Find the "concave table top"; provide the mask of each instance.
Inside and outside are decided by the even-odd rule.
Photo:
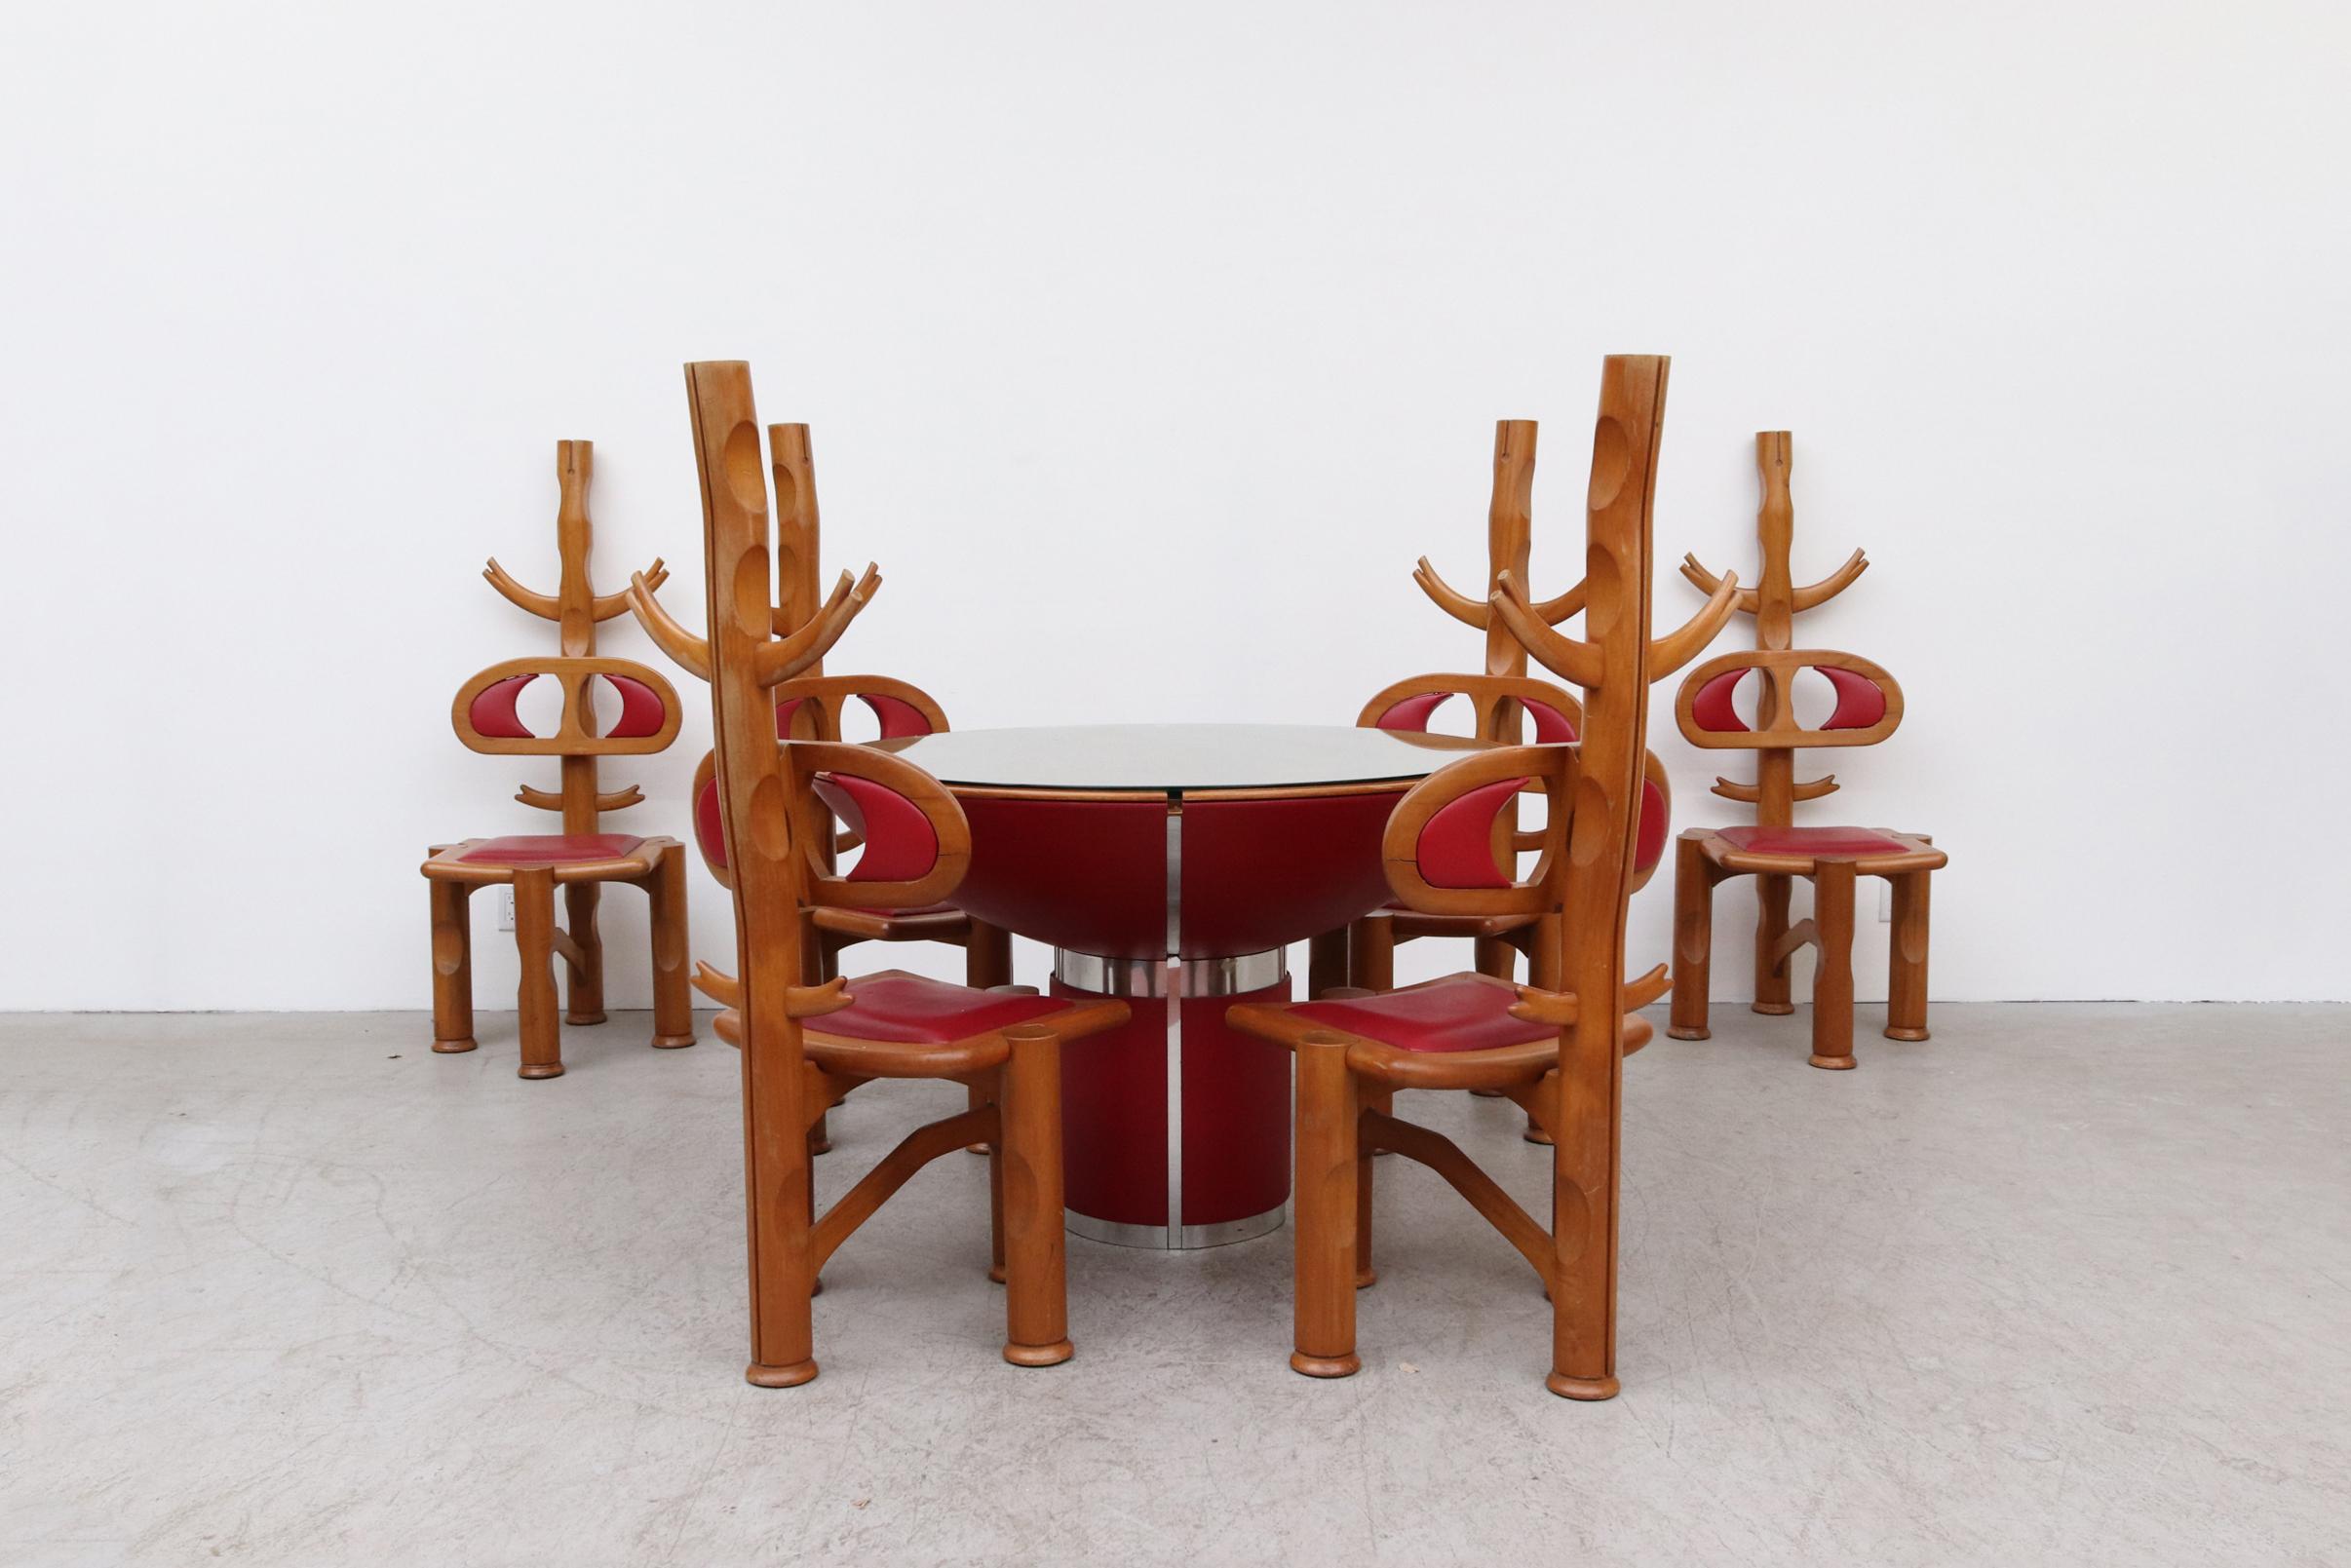
[[[1412,782],[1487,744],[1473,739],[1352,726],[1209,723],[1070,725],[954,731],[876,743],[918,765],[948,785],[1021,793],[1147,795],[1239,791],[1330,792]]]

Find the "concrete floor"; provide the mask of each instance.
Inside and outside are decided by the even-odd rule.
[[[568,1077],[519,1082],[511,1016],[483,1015],[480,1052],[434,1058],[421,1015],[19,1016],[0,1019],[0,1553],[7,1564],[879,1561],[2340,1562],[2351,1559],[2351,1009],[2311,1007],[1944,1006],[1926,1046],[1864,1040],[1857,1073],[1805,1068],[1803,1023],[1718,1007],[1713,1043],[1659,1042],[1630,1067],[1619,1400],[1590,1407],[1546,1395],[1547,1310],[1519,1259],[1426,1171],[1381,1163],[1382,1282],[1362,1299],[1363,1374],[1321,1384],[1287,1371],[1289,1235],[1190,1256],[1070,1244],[1074,1363],[1045,1372],[1004,1365],[978,1163],[958,1154],[923,1175],[835,1258],[817,1315],[822,1378],[790,1393],[747,1387],[736,1059],[722,1045],[653,1053],[641,1014],[567,1034]],[[1407,1111],[1456,1135],[1530,1206],[1547,1189],[1507,1103],[1416,1095]],[[875,1085],[836,1117],[827,1197],[958,1090]]]

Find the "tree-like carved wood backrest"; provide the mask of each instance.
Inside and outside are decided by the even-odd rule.
[[[862,675],[803,676],[776,686],[779,734],[787,738],[836,741],[843,739],[845,710],[852,701],[866,708],[876,722],[879,739],[915,737],[947,732],[948,718],[938,701],[911,683],[880,675]]]
[[[1414,581],[1434,603],[1455,619],[1485,633],[1485,675],[1496,677],[1523,677],[1527,670],[1527,652],[1487,602],[1506,576],[1526,584],[1531,541],[1531,499],[1538,430],[1535,420],[1503,420],[1496,423],[1488,520],[1488,570],[1484,593],[1474,597],[1451,588],[1423,555],[1416,564]],[[1584,608],[1586,587],[1580,582],[1561,594],[1532,607],[1548,626],[1557,624]]]
[[[639,663],[596,655],[596,626],[627,608],[626,593],[595,594],[590,571],[593,532],[588,504],[593,475],[593,443],[584,440],[558,441],[559,584],[554,596],[528,591],[492,557],[482,575],[516,606],[559,625],[559,654],[505,661],[476,674],[461,687],[452,704],[452,727],[463,745],[479,752],[507,755],[549,755],[560,758],[560,789],[550,793],[524,784],[516,797],[526,804],[560,813],[565,834],[594,834],[601,813],[637,804],[643,797],[635,785],[613,793],[598,790],[598,756],[654,753],[667,747],[678,732],[680,713],[676,694],[666,678]],[[517,710],[524,690],[541,675],[552,678],[563,692],[562,709],[553,734],[536,735]],[[599,681],[620,699],[621,712],[608,730],[599,727],[593,697]],[[640,578],[656,585],[668,575],[658,557]]]
[[[1562,848],[1573,808],[1576,747],[1558,745],[1495,748],[1450,763],[1411,788],[1391,812],[1381,849],[1391,888],[1407,907],[1431,913],[1486,916],[1559,915],[1565,889]],[[1546,823],[1538,832],[1540,856],[1534,870],[1521,879],[1502,869],[1490,849],[1496,821],[1522,792],[1539,792],[1547,798]]]
[[[1521,713],[1531,722],[1538,745],[1576,742],[1583,722],[1582,704],[1564,689],[1547,681],[1524,677],[1432,673],[1395,682],[1370,698],[1359,714],[1358,726],[1426,733],[1437,712],[1456,694],[1469,702],[1474,721],[1473,735],[1482,740],[1509,742],[1517,738]],[[1635,891],[1646,885],[1661,862],[1670,829],[1672,798],[1671,780],[1662,761],[1651,751],[1645,753],[1641,824],[1637,855]],[[1541,829],[1520,830],[1514,802],[1493,818],[1495,859],[1498,866],[1510,864],[1508,857],[1539,848]]]
[[[1423,555],[1415,564],[1414,581],[1437,606],[1455,619],[1484,632],[1484,679],[1504,682],[1526,677],[1527,652],[1487,600],[1505,579],[1527,582],[1531,542],[1532,492],[1538,434],[1537,421],[1505,419],[1496,421],[1487,527],[1487,574],[1484,593],[1474,597],[1452,588]],[[1467,687],[1459,688],[1479,706],[1477,736],[1508,744],[1522,740],[1522,714],[1535,721],[1537,740],[1557,740],[1557,708],[1548,718],[1542,709],[1508,701],[1490,703]],[[1554,625],[1584,608],[1584,585],[1580,582],[1565,593],[1535,607],[1535,614]],[[1494,821],[1496,854],[1521,837],[1514,802]],[[1392,728],[1412,727],[1384,717],[1358,721]]]
[[[1522,711],[1533,724],[1535,742],[1549,744],[1576,741],[1582,720],[1582,705],[1567,691],[1549,682],[1519,676],[1430,673],[1392,683],[1369,699],[1359,713],[1358,726],[1426,733],[1436,713],[1455,694],[1470,704],[1475,737],[1491,741],[1505,740],[1505,730],[1515,730],[1514,718]]]
[[[803,986],[806,901],[820,859],[796,798],[812,784],[777,736],[775,687],[806,672],[838,636],[880,582],[872,569],[854,590],[845,576],[832,600],[787,636],[778,637],[779,608],[772,594],[768,480],[747,363],[717,361],[687,365],[686,379],[703,505],[708,637],[696,637],[660,609],[641,581],[632,589],[631,606],[681,663],[707,673],[711,683],[720,835],[731,875],[737,933],[737,980],[713,982],[740,1016],[749,1170],[754,1363],[785,1364],[803,1355],[812,1256],[804,1242],[812,1195],[804,1138],[822,1100],[809,1082],[800,1020],[846,1005],[842,981]],[[908,882],[869,884],[867,891],[919,891],[923,878],[949,860],[943,833],[930,869]]]
[[[926,693],[907,682],[870,674],[822,677],[800,676],[773,687],[779,737],[789,740],[841,741],[843,711],[851,701],[859,702],[874,715],[881,740],[943,733],[950,728],[944,708]],[[696,769],[691,791],[695,842],[712,876],[723,886],[731,886],[719,822],[718,794],[713,754],[707,752]],[[853,825],[837,836],[829,819],[811,818],[810,834],[829,836],[835,852],[855,848],[863,833]],[[821,812],[826,802],[815,794],[805,804]],[[769,426],[771,437],[775,431],[805,427]]]
[[[829,858],[814,852],[820,839],[811,835],[802,899],[804,907],[897,908],[920,907],[944,900],[962,881],[971,854],[970,830],[960,804],[942,784],[914,764],[866,746],[796,740],[783,746],[799,790],[821,803],[828,816],[844,821],[863,844],[860,858],[847,873],[836,873]]]
[[[1874,745],[1894,733],[1905,708],[1900,687],[1886,670],[1869,660],[1835,650],[1792,648],[1792,619],[1830,600],[1859,578],[1869,563],[1858,549],[1830,577],[1801,588],[1793,586],[1790,559],[1792,541],[1792,435],[1783,431],[1756,433],[1755,443],[1760,495],[1756,523],[1763,564],[1758,588],[1738,592],[1735,608],[1756,622],[1756,647],[1710,660],[1689,673],[1677,698],[1677,721],[1684,737],[1701,748],[1756,750],[1756,780],[1753,784],[1717,778],[1714,793],[1757,807],[1757,822],[1766,826],[1790,826],[1794,803],[1826,796],[1838,787],[1833,775],[1799,783],[1793,775],[1797,749]],[[1819,726],[1802,725],[1795,713],[1795,693],[1801,676],[1823,679],[1834,692],[1834,708]],[[1691,555],[1681,563],[1681,574],[1703,591],[1719,594],[1721,582]],[[1758,675],[1753,725],[1737,711],[1735,696],[1751,672]]]
[[[1556,1117],[1553,1207],[1561,1260],[1606,1254],[1605,1268],[1560,1269],[1555,1280],[1555,1367],[1613,1369],[1615,1200],[1620,1163],[1623,1018],[1626,1008],[1663,994],[1662,969],[1630,987],[1625,978],[1626,924],[1641,827],[1639,784],[1644,773],[1649,683],[1693,659],[1729,618],[1733,582],[1688,624],[1663,638],[1650,638],[1652,516],[1668,371],[1662,357],[1610,357],[1604,363],[1587,497],[1585,637],[1569,638],[1555,631],[1514,573],[1504,571],[1488,602],[1536,662],[1583,691],[1584,730],[1563,787],[1568,805],[1545,830],[1562,834],[1542,898],[1557,896],[1559,918],[1545,922],[1533,967],[1540,986],[1521,988],[1522,1015],[1559,1024],[1561,1044]]]

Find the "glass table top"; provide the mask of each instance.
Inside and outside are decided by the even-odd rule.
[[[1349,726],[1207,723],[1203,724],[1107,724],[964,730],[873,743],[909,760],[950,785],[1034,790],[1150,792],[1329,787],[1388,782],[1410,783],[1487,744],[1467,738]]]

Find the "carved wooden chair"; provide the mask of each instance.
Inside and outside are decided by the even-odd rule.
[[[1377,971],[1358,976],[1354,971],[1359,952],[1371,964],[1398,942],[1440,936],[1471,939],[1478,971],[1508,979],[1512,972],[1512,944],[1494,923],[1414,912],[1401,925],[1390,919],[1394,909],[1374,913],[1344,931],[1318,937],[1309,945],[1308,994],[1315,997],[1340,985],[1387,989]],[[1488,523],[1488,595],[1507,572],[1526,579],[1531,536],[1531,496],[1538,427],[1532,420],[1496,421]],[[1414,583],[1445,613],[1485,634],[1485,678],[1506,682],[1526,677],[1528,656],[1483,597],[1473,598],[1450,587],[1423,555],[1414,570]],[[1359,726],[1425,730],[1444,698],[1431,689],[1402,694],[1385,706],[1376,697],[1358,717]],[[1522,738],[1520,702],[1481,702],[1468,687],[1447,687],[1471,696],[1480,738],[1514,743]],[[1582,610],[1585,591],[1581,583],[1535,611],[1553,625]],[[1517,833],[1515,802],[1497,820],[1497,833]],[[1560,740],[1557,728],[1537,716],[1538,739]],[[1532,700],[1549,704],[1538,691]]]
[[[597,921],[600,886],[616,882],[642,888],[650,898],[655,1047],[669,1049],[694,1044],[687,977],[687,922],[683,850],[675,839],[603,832],[600,815],[642,802],[637,786],[603,792],[597,778],[599,757],[658,753],[674,741],[680,721],[675,692],[664,677],[642,665],[595,655],[595,625],[622,613],[624,594],[595,595],[590,578],[592,442],[558,442],[559,590],[554,597],[529,592],[491,559],[483,574],[510,601],[559,626],[559,657],[508,660],[475,675],[457,693],[451,718],[459,740],[472,750],[498,755],[552,755],[560,759],[559,791],[521,786],[519,801],[561,815],[560,834],[512,835],[433,846],[421,869],[431,889],[436,1052],[474,1051],[469,897],[480,887],[512,884],[522,971],[519,997],[521,1078],[548,1079],[562,1074],[552,958],[560,955],[566,974],[565,1023],[593,1024],[604,1021],[602,946]],[[563,693],[563,711],[553,734],[535,735],[517,710],[525,687],[542,675],[552,677]],[[618,696],[619,717],[605,730],[594,709],[598,684]],[[557,927],[553,900],[563,892],[567,925]],[[667,576],[658,559],[644,581]]]
[[[1489,602],[1544,665],[1585,689],[1580,744],[1500,747],[1449,765],[1409,791],[1392,814],[1383,848],[1392,888],[1412,910],[1536,922],[1529,985],[1470,973],[1377,995],[1353,992],[1296,1004],[1236,1006],[1231,1025],[1289,1047],[1296,1056],[1294,1369],[1311,1376],[1341,1377],[1358,1370],[1354,1291],[1371,1282],[1370,1155],[1388,1150],[1433,1167],[1515,1245],[1549,1290],[1555,1314],[1550,1391],[1587,1400],[1615,1395],[1615,1250],[1623,1055],[1647,1041],[1647,1024],[1626,1013],[1665,993],[1663,967],[1628,985],[1624,977],[1626,918],[1639,835],[1649,665],[1684,660],[1720,627],[1726,605],[1653,645],[1648,638],[1650,497],[1667,383],[1664,359],[1612,357],[1604,364],[1588,509],[1589,641],[1561,637],[1504,581]],[[1396,1090],[1501,1090],[1554,1135],[1553,1226],[1540,1225],[1445,1137],[1391,1114]],[[1496,860],[1500,815],[1529,788],[1546,797],[1538,866],[1522,880]]]
[[[1010,933],[977,920],[948,903],[917,909],[886,910],[822,908],[810,912],[817,938],[810,946],[813,980],[837,974],[839,953],[860,942],[940,941],[965,950],[965,984],[983,989],[1011,982]],[[880,740],[947,732],[948,717],[935,699],[910,683],[877,675],[802,676],[775,687],[779,736],[839,743],[844,737],[844,709],[854,701],[874,715]],[[722,886],[729,885],[716,826],[718,798],[713,757],[707,753],[696,771],[693,790],[699,842],[710,871]],[[829,853],[836,857],[855,849],[861,841],[856,829],[837,827]]]
[[[1714,793],[1756,806],[1755,825],[1690,829],[1678,841],[1676,892],[1676,981],[1669,1033],[1679,1039],[1707,1039],[1713,889],[1719,881],[1745,874],[1758,879],[1754,1011],[1774,1015],[1792,1013],[1790,960],[1802,945],[1816,947],[1810,1065],[1831,1070],[1854,1067],[1852,961],[1857,877],[1886,877],[1894,888],[1887,1039],[1926,1040],[1929,876],[1948,860],[1926,836],[1875,828],[1792,825],[1792,804],[1823,797],[1838,788],[1833,775],[1799,784],[1793,774],[1798,749],[1874,745],[1892,735],[1904,713],[1901,689],[1883,668],[1851,654],[1791,647],[1792,616],[1829,600],[1859,577],[1869,562],[1858,549],[1830,578],[1801,589],[1792,587],[1791,436],[1767,431],[1755,439],[1763,500],[1757,517],[1763,559],[1761,586],[1738,594],[1737,609],[1756,620],[1757,648],[1712,659],[1692,671],[1680,688],[1676,714],[1684,737],[1703,748],[1755,750],[1758,770],[1754,784],[1717,780]],[[1804,726],[1794,709],[1797,681],[1808,674],[1822,678],[1835,697],[1832,709],[1817,728]],[[1790,881],[1797,876],[1814,884],[1814,915],[1789,924]],[[1736,688],[1759,672],[1753,727],[1737,711]],[[1717,592],[1717,580],[1692,555],[1681,572],[1703,590]]]
[[[853,700],[872,714],[880,740],[943,732],[950,727],[941,704],[909,683],[878,675],[825,676],[824,658],[864,600],[879,586],[870,566],[862,585],[842,573],[829,596],[820,595],[821,525],[809,426],[784,422],[766,427],[778,518],[776,634],[788,639],[816,627],[819,642],[802,675],[774,691],[778,736],[836,742],[844,738],[844,715]],[[983,989],[1013,981],[1010,934],[945,904],[917,910],[818,908],[809,914],[819,936],[806,946],[812,981],[837,975],[839,953],[860,941],[936,941],[964,949],[965,984]],[[712,756],[707,752],[696,770],[693,791],[698,842],[709,869],[721,886],[730,886],[716,830],[717,795]],[[689,670],[707,681],[707,671],[692,668],[676,650],[700,643],[652,597],[656,583],[647,583],[639,620],[654,640]],[[845,831],[825,851],[827,861],[856,846],[855,833]],[[830,1147],[825,1123],[819,1122],[814,1140],[819,1154]]]
[[[726,1008],[720,1030],[743,1049],[752,1302],[751,1382],[784,1388],[815,1378],[812,1303],[825,1260],[922,1165],[975,1141],[990,1146],[993,1275],[1008,1284],[1006,1360],[1050,1366],[1068,1358],[1060,1158],[1060,1050],[1062,1043],[1125,1022],[1124,1003],[1079,1005],[1012,988],[983,990],[896,972],[810,982],[811,909],[917,909],[945,899],[962,878],[970,854],[969,828],[954,796],[913,764],[867,746],[776,739],[776,693],[839,634],[813,622],[779,641],[766,590],[769,507],[747,364],[691,363],[687,382],[703,493],[710,638],[674,631],[678,648],[713,683],[719,827],[736,908],[739,979],[700,966],[695,982]],[[914,1130],[820,1218],[816,1218],[809,1131],[828,1105],[874,1078],[947,1078],[980,1091],[977,1105]],[[831,834],[812,801],[854,824],[863,839],[860,859],[845,875],[826,860]],[[843,598],[842,626],[879,580],[869,570],[865,587]],[[650,591],[631,590],[642,614],[650,610]]]
[[[1586,581],[1540,604],[1527,599],[1523,591],[1531,535],[1531,493],[1538,431],[1535,420],[1497,421],[1488,524],[1488,601],[1474,601],[1447,584],[1423,555],[1413,579],[1440,609],[1485,633],[1485,675],[1428,675],[1398,683],[1375,695],[1358,716],[1359,726],[1426,731],[1438,710],[1455,694],[1467,698],[1479,739],[1513,745],[1523,737],[1522,720],[1531,720],[1538,743],[1573,742],[1582,717],[1575,700],[1556,685],[1527,678],[1527,643],[1489,600],[1495,593],[1513,596],[1517,615],[1547,629],[1586,609]],[[1528,951],[1535,931],[1532,918],[1482,917],[1409,909],[1394,904],[1352,922],[1341,953],[1310,945],[1309,995],[1324,994],[1337,985],[1381,991],[1392,987],[1394,947],[1428,936],[1471,938],[1477,971],[1505,980],[1513,977],[1513,951]],[[1647,753],[1636,890],[1647,885],[1662,858],[1671,822],[1671,782],[1662,762]],[[1531,848],[1541,835],[1520,830],[1516,802],[1494,820],[1496,861],[1509,867],[1512,854]],[[1551,1141],[1538,1119],[1528,1117],[1523,1135],[1531,1144]],[[1651,670],[1652,681],[1673,671]]]
[[[1468,701],[1477,738],[1504,743],[1517,741],[1520,716],[1530,722],[1539,745],[1576,742],[1583,722],[1581,704],[1562,687],[1533,678],[1433,673],[1398,682],[1373,695],[1357,717],[1359,726],[1425,733],[1436,711],[1457,695]],[[1473,939],[1477,972],[1507,980],[1513,976],[1512,952],[1529,952],[1537,918],[1531,915],[1461,915],[1416,910],[1398,902],[1357,920],[1348,931],[1348,985],[1379,992],[1393,987],[1394,947],[1426,937],[1461,937]],[[1637,847],[1634,891],[1646,886],[1663,858],[1671,822],[1671,780],[1654,752],[1645,752],[1639,835]],[[1541,847],[1542,830],[1520,828],[1514,803],[1507,803],[1494,820],[1496,865],[1514,869],[1516,855]]]

